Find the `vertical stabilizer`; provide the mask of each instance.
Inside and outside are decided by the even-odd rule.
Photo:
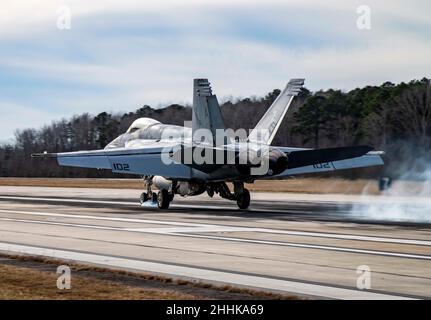
[[[193,102],[192,127],[192,133],[199,129],[207,129],[212,133],[214,144],[217,142],[216,135],[216,130],[219,129],[225,130],[225,125],[222,117],[220,107],[216,95],[213,95],[208,79],[194,79],[194,84],[193,91],[194,89]]]
[[[270,145],[275,136],[276,133],[280,126],[283,119],[289,108],[293,99],[300,91],[304,83],[304,79],[291,79],[283,90],[256,126],[249,135],[249,141],[262,143]]]

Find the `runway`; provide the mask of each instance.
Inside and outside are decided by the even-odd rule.
[[[431,298],[431,225],[426,223],[399,222],[368,220],[358,212],[364,200],[358,196],[258,193],[253,193],[251,210],[239,211],[235,203],[206,195],[188,198],[176,197],[169,210],[161,210],[150,207],[140,207],[138,203],[139,190],[21,187],[0,187],[0,251],[47,256],[122,269],[166,275],[176,278],[288,293],[309,297],[336,299],[413,299]],[[358,290],[358,266],[366,266],[370,269],[371,289]],[[400,202],[413,201],[416,205],[428,199],[413,199],[375,197],[375,201]]]

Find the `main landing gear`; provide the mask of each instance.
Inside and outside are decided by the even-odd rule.
[[[236,201],[239,209],[247,209],[250,204],[250,194],[248,189],[244,188],[244,182],[234,182],[234,192],[232,193],[226,183],[222,182],[224,183],[219,183],[208,186],[207,191],[208,194],[211,198],[216,192],[223,198]]]
[[[148,201],[151,201],[152,203],[157,204],[158,208],[163,209],[168,209],[171,201],[173,200],[174,194],[172,191],[169,191],[165,189],[160,190],[158,193],[152,191],[153,177],[154,176],[145,176],[144,179],[146,185],[147,191],[142,193],[140,197],[140,201],[141,205],[142,205]]]

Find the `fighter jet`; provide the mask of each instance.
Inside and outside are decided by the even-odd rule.
[[[223,198],[235,201],[240,209],[247,209],[250,204],[250,192],[244,187],[244,183],[252,183],[257,180],[284,179],[300,174],[320,173],[330,171],[384,165],[379,153],[368,146],[353,146],[319,149],[312,149],[272,146],[272,142],[294,98],[300,91],[304,83],[304,79],[291,79],[252,131],[226,129],[218,102],[207,79],[195,79],[193,89],[193,108],[191,125],[180,126],[165,124],[150,118],[140,118],[134,121],[126,132],[118,137],[101,150],[82,151],[59,153],[38,153],[32,157],[55,158],[60,166],[106,169],[116,173],[140,175],[146,183],[146,191],[141,194],[140,201],[143,206],[150,201],[162,209],[167,209],[176,195],[184,196],[194,196],[206,193],[212,198],[216,193]],[[233,190],[229,189],[228,182],[233,185]],[[152,188],[158,189],[157,194]]]

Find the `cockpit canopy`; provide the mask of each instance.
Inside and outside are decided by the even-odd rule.
[[[191,138],[191,128],[174,125],[167,125],[151,118],[139,118],[133,122],[126,132],[115,139],[105,147],[105,149],[129,147],[134,148],[156,142],[165,141],[176,141],[180,142]]]
[[[155,124],[160,124],[160,122],[154,119],[150,118],[140,118],[136,120],[132,123],[132,124],[127,131],[127,133],[131,133],[135,132],[139,130],[144,130],[151,126]]]

